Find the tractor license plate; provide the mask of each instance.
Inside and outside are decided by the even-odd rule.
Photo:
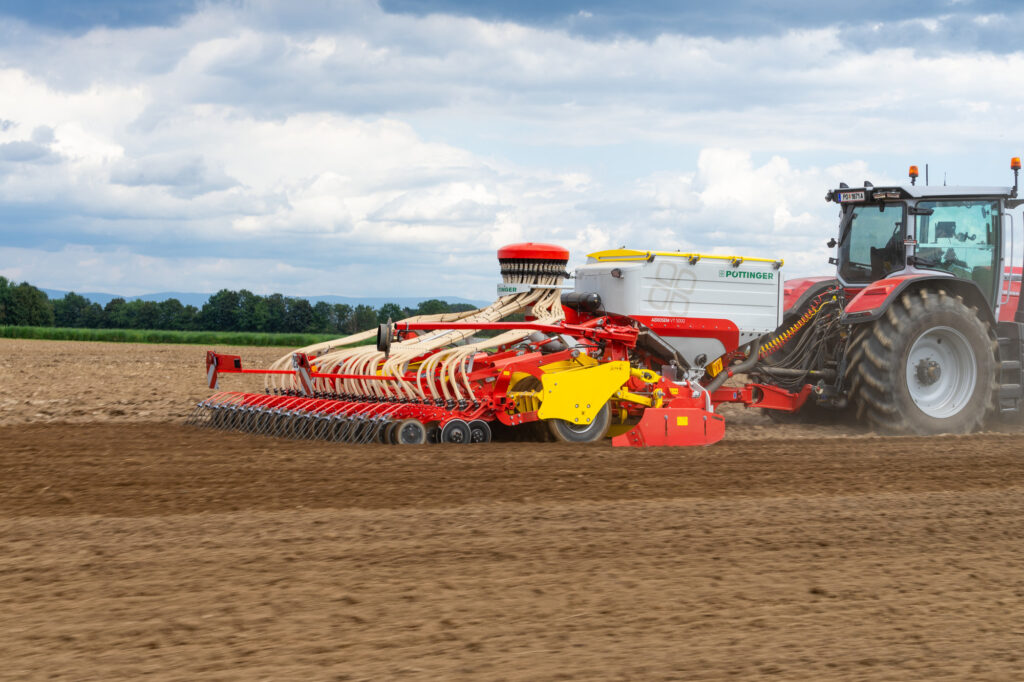
[[[852,191],[850,192],[837,192],[839,203],[856,202],[861,202],[865,201],[865,191]]]

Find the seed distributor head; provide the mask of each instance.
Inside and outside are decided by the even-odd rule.
[[[556,285],[569,276],[566,270],[569,257],[568,250],[554,245],[529,242],[504,246],[497,251],[504,283],[520,283],[540,277],[557,277]]]

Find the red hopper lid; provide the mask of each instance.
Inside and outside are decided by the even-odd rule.
[[[567,262],[569,258],[569,251],[559,246],[541,243],[527,242],[507,245],[500,248],[497,253],[499,261],[510,260],[546,260],[562,262]]]

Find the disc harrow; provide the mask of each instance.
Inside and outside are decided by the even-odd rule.
[[[446,410],[430,406],[393,403],[376,403],[360,401],[334,394],[318,394],[313,397],[301,395],[290,389],[276,394],[258,394],[238,392],[218,392],[197,404],[187,420],[187,424],[225,430],[233,430],[281,438],[321,440],[359,444],[372,443],[416,444],[426,442],[429,424],[445,422],[446,442],[486,442],[490,440],[490,430],[485,421],[474,420],[478,430],[474,432],[466,421],[448,417]]]

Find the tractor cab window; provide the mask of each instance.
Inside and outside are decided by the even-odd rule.
[[[991,302],[995,289],[994,273],[996,265],[999,204],[990,200],[970,201],[940,201],[918,202],[918,208],[932,209],[931,215],[918,215],[916,236],[918,244],[915,255],[915,265],[919,268],[944,270],[958,277],[975,281]]]
[[[905,266],[905,252],[903,231],[904,219],[904,204],[868,204],[847,206],[843,217],[839,247],[839,274],[845,282],[862,283],[882,279],[891,272],[902,270]]]

